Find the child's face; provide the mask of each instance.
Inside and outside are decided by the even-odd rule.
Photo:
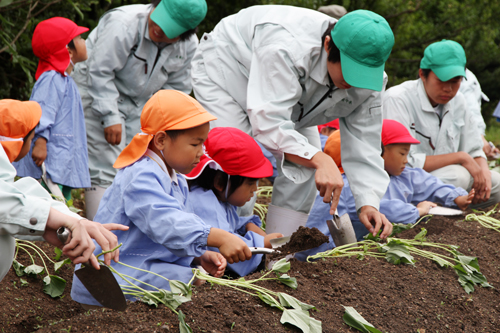
[[[209,123],[205,123],[205,124],[192,128],[186,130],[174,139],[165,134],[162,147],[156,147],[163,152],[164,159],[168,169],[171,173],[171,168],[183,174],[187,174],[198,164],[203,153],[203,143],[207,138],[210,126]]]
[[[227,202],[235,206],[240,207],[249,201],[250,201],[253,196],[255,191],[257,191],[257,185],[258,181],[257,179],[245,178],[244,182],[229,196]]]
[[[149,16],[148,21],[148,30],[150,38],[153,42],[160,43],[167,43],[171,44],[176,42],[180,40],[180,37],[178,37],[171,39],[167,37],[163,31],[160,26],[158,26]]]
[[[456,77],[444,82],[442,81],[431,71],[426,79],[420,68],[419,73],[420,77],[422,80],[427,95],[432,106],[436,106],[439,104],[445,104],[455,97],[459,89],[462,80],[461,76]]]
[[[28,137],[23,143],[23,147],[22,145],[21,151],[17,157],[14,161],[14,162],[18,162],[19,161],[26,156],[30,149],[32,140],[34,138],[35,132],[36,131],[32,131],[32,132]]]
[[[79,62],[85,61],[88,58],[86,44],[84,39],[79,35],[73,39],[73,42],[75,46],[75,50],[73,50],[69,49],[72,62],[75,64]]]
[[[403,171],[408,161],[407,158],[410,148],[410,144],[392,144],[384,146],[384,152],[382,156],[384,160],[385,169],[390,175],[395,176],[399,176]]]

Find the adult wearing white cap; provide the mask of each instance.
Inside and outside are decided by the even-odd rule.
[[[145,103],[154,93],[161,89],[173,89],[191,93],[190,64],[199,40],[195,34],[196,28],[206,15],[207,7],[205,0],[153,0],[151,5],[133,5],[116,8],[105,13],[97,26],[90,34],[86,42],[89,57],[87,61],[76,66],[73,75],[81,93],[86,122],[89,157],[89,165],[92,188],[85,191],[87,216],[93,219],[104,191],[112,182],[116,172],[112,165],[120,153],[133,136],[140,131],[140,114]]]
[[[355,195],[360,219],[371,232],[377,232],[384,223],[384,238],[391,232],[392,226],[378,210],[380,200],[388,184],[388,177],[383,168],[383,162],[380,156],[380,136],[382,121],[380,92],[386,85],[384,66],[394,43],[393,33],[384,18],[370,11],[360,10],[345,15],[338,21],[320,12],[298,7],[269,5],[250,7],[220,21],[212,32],[204,35],[193,59],[192,77],[195,96],[207,110],[219,118],[213,125],[236,127],[251,135],[276,157],[279,174],[274,183],[272,200],[266,222],[266,233],[278,232],[289,234],[305,223],[318,189],[325,202],[332,202],[331,213],[335,211],[343,184],[341,175],[332,159],[321,151],[317,125],[339,118],[342,137],[343,164]]]
[[[418,145],[412,145],[408,157],[408,165],[414,168],[422,168],[444,182],[469,191],[474,187],[475,193],[472,208],[483,208],[500,201],[500,174],[489,170],[483,148],[482,140],[472,113],[466,103],[464,96],[458,91],[465,74],[466,58],[464,48],[458,43],[447,39],[428,45],[421,60],[418,80],[408,81],[387,90],[383,97],[383,105],[384,117],[396,120],[405,125],[412,135],[422,143]]]

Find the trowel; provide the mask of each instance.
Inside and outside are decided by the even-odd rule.
[[[352,223],[348,214],[343,214],[340,218],[338,215],[338,211],[336,210],[333,216],[333,220],[327,220],[326,222],[331,235],[333,240],[336,247],[343,245],[357,242],[356,236],[353,228]]]
[[[89,292],[103,307],[113,309],[113,310],[124,311],[127,307],[126,299],[115,277],[107,265],[101,264],[99,270],[97,270],[89,262],[82,264],[82,268],[75,271],[75,274]],[[71,236],[71,231],[66,228],[62,227],[57,230],[58,239],[64,244],[66,244]]]

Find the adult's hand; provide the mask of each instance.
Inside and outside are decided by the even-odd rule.
[[[473,204],[477,204],[489,200],[490,197],[492,184],[491,183],[491,173],[488,168],[482,168],[481,173],[482,179],[484,179],[484,183],[478,183],[476,186],[476,182],[475,178],[474,181],[473,188],[476,192],[472,201]]]
[[[464,152],[460,152],[465,154],[464,161],[460,164],[467,169],[474,180],[473,187],[475,189],[476,193],[474,200],[479,200],[478,196],[483,192],[484,192],[487,185],[485,175],[481,167],[474,158],[473,158],[468,154]],[[489,183],[491,186],[491,178]],[[476,202],[481,202],[480,200]]]
[[[38,167],[41,167],[42,163],[43,163],[47,156],[47,149],[46,144],[47,142],[45,138],[39,137],[36,141],[33,148],[32,154],[32,158],[35,163]]]
[[[122,132],[122,125],[120,124],[115,124],[117,125],[112,125],[105,128],[104,127],[104,132],[105,138],[108,143],[112,145],[116,145],[120,144],[121,140]]]
[[[386,218],[384,214],[380,213],[378,210],[371,206],[364,206],[360,208],[359,218],[360,220],[373,236],[376,236],[379,230],[383,227],[383,232],[381,233],[380,238],[383,239],[387,238],[392,232],[393,227],[390,221]]]
[[[336,164],[330,156],[322,152],[317,152],[311,160],[316,169],[315,178],[316,186],[319,191],[321,197],[323,197],[323,202],[327,203],[331,203],[330,214],[334,214],[336,210],[344,183],[340,172]]]

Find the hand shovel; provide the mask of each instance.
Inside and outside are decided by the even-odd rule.
[[[250,247],[252,254],[270,254],[279,253],[280,251],[275,249],[289,242],[290,238],[290,236],[285,236],[287,237],[281,237],[269,240],[271,244],[272,248],[271,249],[263,247]]]
[[[75,273],[85,287],[89,292],[103,307],[113,309],[113,310],[124,311],[127,307],[126,299],[116,279],[107,265],[100,265],[100,269],[97,270],[88,262],[81,265],[84,267],[76,270]],[[66,228],[62,227],[57,230],[57,235],[60,241],[65,245],[71,236],[71,231]]]
[[[357,241],[355,233],[350,219],[347,213],[339,217],[336,210],[332,220],[327,220],[326,222],[331,235],[334,242],[335,246],[339,246],[347,244],[355,243]]]

